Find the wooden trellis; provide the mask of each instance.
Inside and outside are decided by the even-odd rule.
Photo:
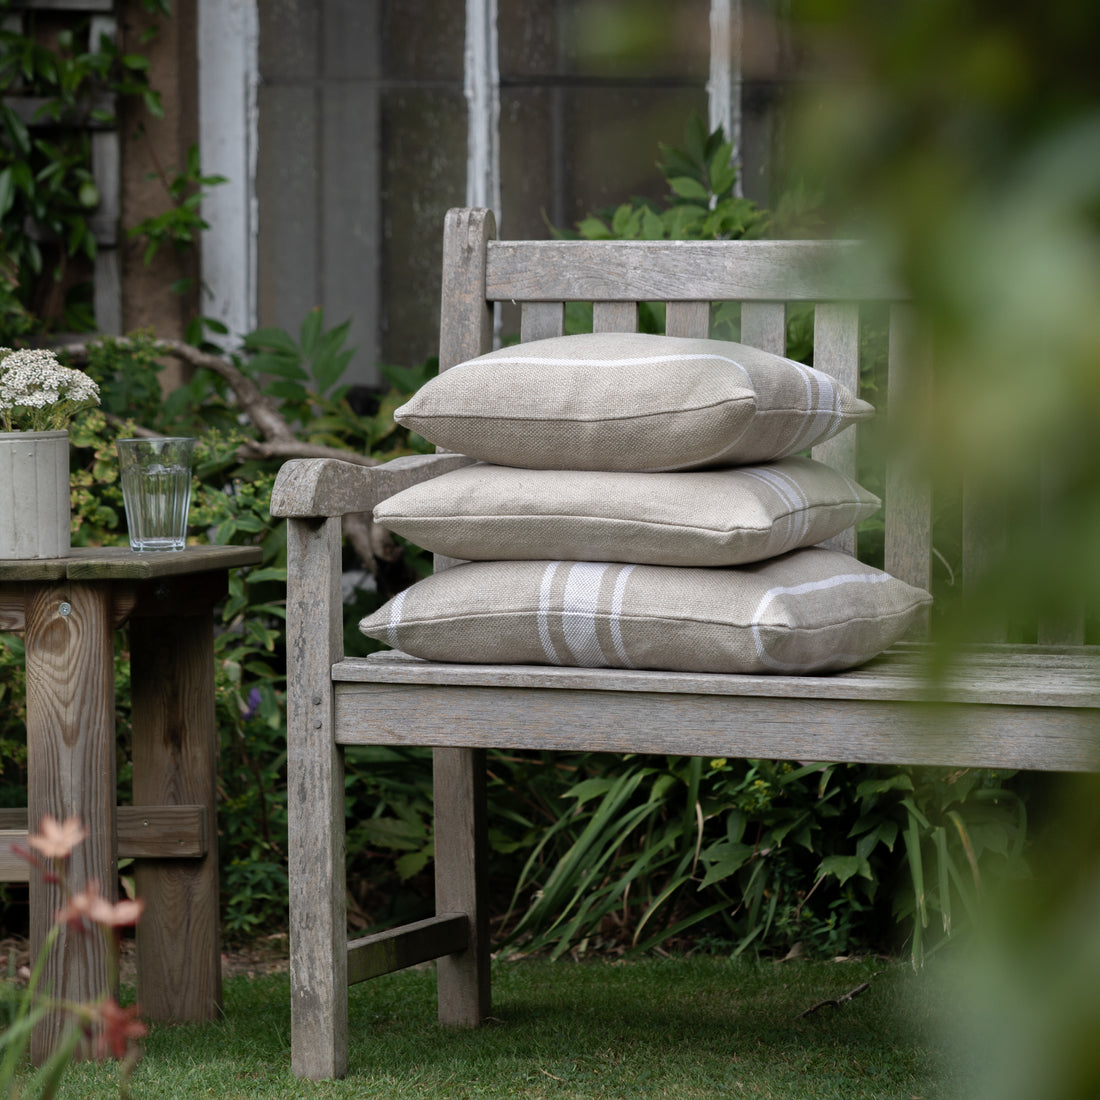
[[[90,168],[99,194],[99,204],[87,221],[97,245],[93,276],[93,306],[98,332],[120,335],[122,328],[121,260],[119,252],[119,227],[121,207],[120,145],[116,113],[117,96],[104,92],[97,96],[78,120],[67,117],[55,119],[43,113],[42,109],[48,101],[45,97],[15,94],[7,96],[4,101],[33,132],[75,126],[89,131],[91,154]],[[86,47],[94,49],[103,36],[116,41],[118,25],[113,0],[13,0],[12,9],[4,18],[4,28],[25,34],[27,17],[33,13],[54,12],[60,17],[71,15],[75,21],[87,18]],[[100,121],[107,116],[113,121]]]

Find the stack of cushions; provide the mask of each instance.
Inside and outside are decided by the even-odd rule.
[[[820,673],[861,664],[902,637],[931,596],[847,555],[815,546],[878,510],[879,499],[833,469],[796,454],[873,415],[873,409],[827,375],[799,363],[735,343],[637,334],[591,334],[542,340],[496,351],[461,364],[433,379],[395,414],[398,421],[440,446],[479,461],[399,493],[375,508],[375,521],[423,547],[467,562],[420,581],[361,622],[363,632],[417,657],[474,663],[527,663],[728,673]]]

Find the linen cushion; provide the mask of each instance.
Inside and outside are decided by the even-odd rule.
[[[761,563],[724,570],[572,561],[510,561],[472,562],[442,571],[413,585],[360,623],[361,631],[415,656],[438,661],[515,664],[525,663],[728,673],[810,673],[842,669],[862,663],[900,639],[932,597],[845,554],[816,547],[798,550]]]
[[[559,558],[668,565],[725,566],[757,561],[825,540],[878,510],[880,500],[830,467],[801,456],[762,465],[712,470],[660,473],[531,470],[480,463],[448,473],[395,494],[374,508],[375,521],[433,552],[468,560]]]
[[[872,416],[874,409],[824,373],[782,357],[737,343],[646,334],[596,333],[551,338],[497,350],[457,365],[431,380],[394,413],[397,420],[439,446],[492,463],[532,468],[625,471],[673,470],[764,462],[796,453],[830,437],[852,423]]]

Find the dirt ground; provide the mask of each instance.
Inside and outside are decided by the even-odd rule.
[[[253,977],[284,971],[288,968],[288,939],[285,932],[262,937],[250,944],[222,946],[222,978],[242,976]],[[17,982],[20,969],[30,965],[29,944],[25,937],[0,938],[0,980],[10,980],[10,975],[16,975]],[[124,983],[133,984],[136,976],[133,938],[123,938],[120,963],[120,976]]]

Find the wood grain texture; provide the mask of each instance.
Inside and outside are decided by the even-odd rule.
[[[860,330],[858,305],[854,303],[823,303],[816,306],[814,314],[814,367],[828,374],[858,397],[860,390]],[[814,459],[832,467],[854,482],[857,477],[857,428],[853,426],[814,448],[811,455]],[[856,528],[851,527],[824,542],[826,546],[854,556],[857,552]]]
[[[761,695],[741,696],[599,690],[391,684],[344,686],[337,696],[337,720],[344,743],[481,747],[579,752],[592,751],[1047,770],[1100,770],[1100,723],[1096,709],[913,702]]]
[[[469,923],[465,914],[444,914],[348,942],[348,984],[355,984],[375,977],[437,958],[441,955],[458,953],[465,950],[469,942]]]
[[[261,547],[254,546],[235,546],[195,545],[179,551],[164,553],[137,553],[123,547],[85,548],[74,549],[66,560],[66,576],[74,580],[119,579],[148,580],[207,571],[216,571],[258,564],[262,559]]]
[[[486,298],[486,246],[496,235],[495,220],[491,211],[480,209],[450,210],[446,215],[444,235],[439,370],[444,370],[490,350],[493,330],[493,311]],[[517,296],[506,293],[505,301]],[[562,300],[566,295],[550,295]]]
[[[23,827],[0,827],[0,882],[24,882],[30,879],[30,867],[26,858],[15,850],[17,848],[26,851],[27,830],[24,823]]]
[[[520,341],[525,343],[531,341],[556,337],[563,334],[564,324],[564,303],[560,301],[528,302],[523,305],[521,316]]]
[[[798,699],[805,698],[868,701],[977,703],[1003,706],[1100,707],[1100,647],[1069,647],[998,646],[967,649],[954,655],[946,669],[940,669],[935,648],[921,645],[901,645],[857,669],[826,675],[743,675],[588,668],[541,665],[504,665],[427,662],[390,650],[362,658],[346,658],[333,667],[338,699],[352,684],[383,683],[433,685],[465,685],[516,688],[541,687],[618,692],[637,691]]]
[[[682,302],[669,302],[666,307],[666,322],[665,331],[667,335],[679,337],[705,338],[709,335],[710,303],[706,301],[684,301]]]
[[[138,806],[198,805],[202,807],[207,836],[216,836],[216,779],[218,736],[215,720],[213,627],[212,608],[193,592],[191,613],[133,618],[131,625],[131,679],[133,730],[133,798]],[[218,848],[212,844],[202,857],[191,860],[142,859],[134,866],[136,892],[146,900],[146,916],[136,929],[137,995],[147,1019],[159,1021],[204,1021],[217,1018],[221,1008]]]
[[[905,582],[926,590],[931,587],[932,536],[932,500],[930,482],[923,472],[915,468],[912,455],[894,453],[890,456],[886,475],[885,570]],[[888,422],[899,427],[912,411],[926,407],[931,398],[931,352],[926,335],[920,331],[912,308],[906,305],[894,305],[890,312],[888,387]]]
[[[193,859],[204,855],[208,849],[205,808],[201,806],[162,807],[158,806],[133,807],[124,805],[116,807],[117,835],[117,850],[119,858]],[[28,832],[28,813],[26,809],[0,809],[0,881],[29,881],[29,865],[25,859],[10,854],[11,844],[25,845]]]
[[[25,625],[24,616],[24,592],[22,583],[0,583],[0,632],[13,632],[22,631]]]
[[[366,467],[333,459],[300,459],[288,461],[280,468],[271,496],[270,509],[272,516],[284,518],[301,518],[338,516],[359,512],[370,512],[381,501],[415,484],[472,463],[466,456],[448,453],[403,456],[374,467]]]
[[[96,879],[105,897],[117,898],[117,862],[115,850],[115,779],[114,675],[109,586],[65,582],[30,587],[26,600],[26,643],[29,820],[36,830],[45,814],[61,821],[74,816],[83,822],[88,835],[71,856],[70,881],[76,890]],[[63,926],[46,962],[42,980],[58,998],[88,1001],[111,989],[105,945],[101,937],[86,935]],[[30,883],[31,956],[37,956],[63,899],[60,887],[36,876]],[[30,1054],[36,1064],[44,1060],[61,1037],[65,1018],[57,1012],[48,1014],[32,1036]]]
[[[347,956],[343,754],[334,741],[331,665],[342,654],[341,533],[338,517],[319,522],[288,520],[287,676],[288,680],[288,784],[291,980],[292,1067],[296,1075],[313,1078],[342,1077],[347,1067]]]
[[[613,300],[658,301],[825,300],[839,298],[873,301],[899,298],[897,285],[860,257],[863,251],[857,242],[734,241],[729,242],[659,241],[494,241],[487,249],[485,289],[489,300]]]
[[[741,327],[741,342],[778,355],[786,355],[786,317],[785,304],[781,302],[747,302],[742,306]]]
[[[488,853],[485,760],[484,748],[437,748],[434,753],[434,816],[436,913],[463,913],[471,933],[465,949],[442,957],[437,962],[438,1014],[441,1023],[459,1026],[476,1026],[490,1015],[490,957],[487,879]]]
[[[637,331],[638,323],[638,302],[598,301],[593,303],[593,332],[632,333]]]

